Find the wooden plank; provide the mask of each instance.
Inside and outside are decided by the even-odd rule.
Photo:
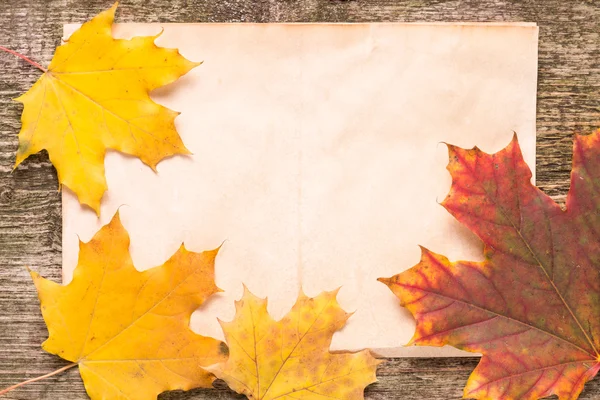
[[[571,139],[574,132],[587,133],[600,125],[600,6],[596,0],[529,0],[517,1],[495,0],[385,0],[351,1],[309,0],[304,1],[278,0],[249,1],[239,0],[123,0],[118,17],[119,22],[275,22],[310,21],[314,22],[365,21],[531,21],[540,24],[539,75],[537,128],[538,136],[537,174],[539,187],[559,201],[563,201],[568,188],[571,154]],[[20,123],[21,106],[11,100],[28,89],[40,75],[37,70],[19,59],[2,53],[0,57],[0,388],[52,371],[64,365],[64,361],[42,352],[39,345],[47,336],[34,289],[24,266],[31,266],[44,275],[58,281],[61,275],[61,205],[55,172],[45,153],[32,157],[11,174]],[[47,65],[61,36],[63,24],[85,21],[108,6],[110,2],[94,0],[5,0],[0,3],[0,42]],[[366,389],[368,399],[459,399],[464,383],[477,362],[476,358],[461,359],[390,359],[378,369],[380,382]],[[5,395],[5,399],[86,399],[85,391],[76,369],[45,381],[29,385]],[[243,398],[229,391],[221,381],[216,391],[203,390],[160,395],[161,399]],[[587,384],[581,399],[597,399],[600,395],[600,379]]]

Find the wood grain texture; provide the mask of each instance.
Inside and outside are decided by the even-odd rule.
[[[523,21],[538,22],[540,30],[537,132],[537,179],[540,187],[558,201],[563,201],[568,187],[573,132],[588,133],[600,125],[600,2],[596,0],[361,0],[354,1],[314,0],[299,1],[291,0],[122,0],[117,20],[121,22],[275,22],[444,21]],[[25,268],[31,266],[44,275],[58,281],[61,275],[61,201],[55,172],[45,153],[32,157],[12,173],[22,106],[11,100],[27,90],[39,76],[39,71],[21,60],[3,53],[0,57],[0,388],[52,371],[66,364],[56,357],[42,352],[39,345],[47,336],[35,292]],[[110,5],[111,0],[0,0],[0,43],[47,65],[62,35],[62,24],[85,21]],[[477,363],[477,358],[461,359],[390,359],[379,367],[379,382],[366,390],[367,399],[460,399],[466,378]],[[21,388],[6,395],[5,399],[87,399],[78,371],[72,369],[59,376]],[[185,393],[165,393],[160,399],[226,399],[243,398],[230,392],[221,381],[215,390],[197,390]],[[600,399],[600,378],[587,385],[581,399]]]

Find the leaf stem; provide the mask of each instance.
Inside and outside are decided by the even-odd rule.
[[[0,46],[0,50],[1,50],[14,55],[26,61],[32,65],[36,67],[45,73],[47,72],[47,69],[42,66],[36,62],[21,54],[17,52],[7,48],[3,46]]]
[[[0,391],[0,395],[5,394],[17,388],[33,382],[39,381],[60,373],[74,367],[78,365],[78,363],[72,363],[54,371],[44,375],[24,381],[4,389]]]

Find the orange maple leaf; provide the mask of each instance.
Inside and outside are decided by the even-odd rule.
[[[44,350],[73,362],[69,367],[78,366],[87,391],[92,399],[127,399],[143,400],[154,399],[163,391],[179,389],[186,390],[198,387],[210,387],[215,377],[203,367],[225,360],[228,352],[227,347],[223,342],[196,334],[189,327],[191,314],[210,296],[219,291],[214,282],[214,261],[218,250],[197,253],[186,250],[183,246],[163,265],[141,272],[135,269],[129,254],[129,236],[121,223],[117,212],[109,224],[105,226],[87,243],[80,243],[79,261],[71,282],[64,287],[31,272],[40,300],[42,313],[50,335],[42,346]]]
[[[149,91],[173,82],[199,64],[188,61],[176,50],[157,47],[154,43],[155,37],[135,37],[129,40],[113,39],[111,30],[117,5],[99,14],[71,35],[64,45],[59,46],[47,70],[35,64],[45,72],[29,91],[16,100],[24,104],[15,168],[30,155],[46,149],[58,175],[59,183],[67,187],[76,194],[80,202],[100,213],[100,201],[107,188],[104,169],[104,160],[107,150],[112,149],[137,157],[154,170],[162,159],[177,154],[189,154],[176,130],[174,121],[178,113],[156,103],[149,96]]]

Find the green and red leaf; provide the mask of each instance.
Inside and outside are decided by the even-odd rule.
[[[555,394],[562,400],[578,398],[586,382],[593,378],[600,368],[600,129],[593,135],[575,137],[571,185],[566,204],[566,211],[531,183],[531,172],[523,160],[516,136],[505,149],[490,155],[476,148],[468,150],[450,146],[448,169],[452,176],[452,187],[442,205],[458,220],[478,235],[485,245],[483,262],[450,261],[445,257],[423,248],[421,261],[411,269],[388,279],[382,279],[417,320],[416,332],[410,344],[434,346],[450,345],[471,352],[482,353],[483,357],[469,379],[464,392],[465,398],[488,399],[537,399]]]

